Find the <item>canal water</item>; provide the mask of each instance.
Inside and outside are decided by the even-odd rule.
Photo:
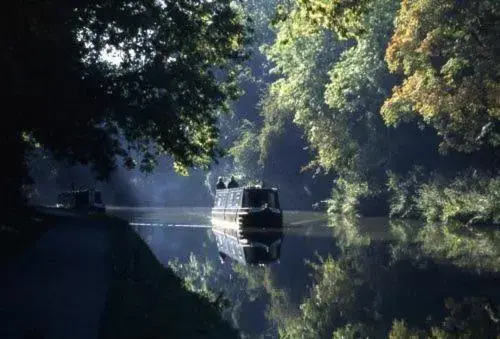
[[[210,223],[210,209],[198,208],[128,208],[110,207],[108,212],[127,220],[163,266],[171,269],[184,280],[188,288],[220,304],[223,317],[240,331],[241,337],[250,338],[367,338],[386,338],[391,334],[395,338],[405,338],[412,334],[423,337],[450,338],[458,337],[483,338],[500,338],[500,231],[491,228],[464,231],[459,225],[425,225],[421,222],[394,220],[383,218],[329,218],[324,214],[315,212],[285,211],[284,218],[285,225],[272,260],[251,262],[236,258],[239,249],[228,250],[227,246],[238,247],[238,242],[232,238],[223,250]],[[276,234],[262,232],[261,239],[277,240]]]

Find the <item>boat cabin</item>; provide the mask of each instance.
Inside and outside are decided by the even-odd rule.
[[[87,190],[79,190],[64,192],[60,193],[57,198],[57,207],[69,209],[81,210],[98,211],[105,211],[105,206],[102,201],[102,196],[101,192],[93,189],[89,189]]]
[[[282,226],[282,210],[279,203],[278,190],[274,188],[248,187],[241,188],[219,189],[216,192],[214,206],[212,210],[212,220],[219,222],[224,221],[228,223],[228,227],[240,228],[241,227],[274,228]]]

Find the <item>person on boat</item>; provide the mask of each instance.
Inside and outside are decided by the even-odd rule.
[[[231,176],[230,182],[229,182],[227,187],[230,188],[235,188],[239,187],[239,186],[234,177],[235,176]]]
[[[223,181],[222,177],[219,177],[216,186],[217,189],[225,189],[226,187],[226,186]]]

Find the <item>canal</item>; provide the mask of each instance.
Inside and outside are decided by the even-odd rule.
[[[256,338],[306,338],[331,337],[331,333],[340,338],[403,336],[413,334],[424,336],[451,337],[462,335],[473,337],[494,338],[500,333],[500,238],[498,232],[489,230],[472,233],[451,233],[454,227],[440,228],[413,221],[390,220],[386,218],[345,218],[329,219],[323,213],[292,211],[284,212],[284,230],[281,235],[276,259],[265,262],[246,262],[222,253],[209,219],[210,209],[156,208],[117,208],[109,208],[110,213],[128,221],[134,230],[164,267],[172,269],[182,279],[187,288],[206,297],[219,305],[223,318],[238,330],[241,337]],[[264,232],[261,238],[276,236]],[[232,246],[237,247],[237,240]]]

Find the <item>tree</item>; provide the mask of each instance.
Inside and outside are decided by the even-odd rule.
[[[276,25],[277,41],[267,49],[268,56],[276,65],[274,71],[283,77],[271,84],[264,106],[265,122],[260,145],[266,150],[274,135],[282,131],[286,121],[292,120],[304,130],[304,134],[315,156],[308,168],[316,168],[333,172],[358,186],[365,186],[366,181],[370,181],[370,188],[374,191],[382,186],[386,168],[390,165],[388,148],[390,135],[379,113],[381,107],[394,82],[394,77],[389,73],[384,60],[385,45],[390,38],[392,31],[392,24],[397,8],[393,1],[379,0],[359,11],[357,24],[362,23],[364,28],[362,32],[348,25],[346,21],[330,22],[319,2],[315,2],[297,1],[295,7],[284,13]],[[344,22],[341,36],[337,25]],[[346,190],[341,195],[349,194]]]
[[[366,14],[370,9],[370,5],[373,5],[374,0],[333,0],[329,1],[313,0],[298,0],[298,2],[305,12],[308,18],[319,26],[325,27],[333,30],[342,38],[355,38],[365,33],[367,28],[366,23],[364,20]]]
[[[1,126],[3,148],[9,161],[3,185],[20,198],[22,185],[29,182],[25,155],[31,149],[41,147],[51,151],[56,159],[64,159],[71,163],[91,164],[99,178],[107,178],[121,157],[129,169],[139,163],[142,170],[151,170],[160,156],[168,154],[173,158],[179,171],[195,165],[205,166],[220,153],[217,144],[218,130],[215,124],[219,113],[228,110],[227,100],[235,99],[239,91],[234,81],[238,67],[245,56],[242,49],[246,35],[242,19],[227,0],[214,2],[204,1],[132,1],[128,2],[66,1],[57,0],[50,2],[15,2],[11,12],[4,11],[3,21],[10,28],[3,33],[5,47],[1,52],[4,80],[7,85],[5,106],[12,108]],[[134,154],[140,154],[140,159],[134,159]]]
[[[263,106],[264,124],[260,138],[260,143],[262,151],[262,161],[266,161],[266,154],[274,137],[282,133],[287,122],[292,121],[304,129],[305,136],[318,155],[317,162],[326,169],[331,169],[333,159],[327,159],[324,153],[337,148],[331,143],[336,141],[329,137],[336,132],[340,139],[344,134],[342,130],[335,130],[328,117],[333,114],[325,104],[324,99],[325,86],[328,80],[327,72],[338,57],[342,48],[328,32],[318,30],[316,26],[310,22],[299,7],[296,6],[287,12],[285,18],[275,24],[277,34],[276,41],[270,46],[265,47],[266,56],[276,65],[271,71],[281,77],[270,85],[267,95],[263,100]]]
[[[253,181],[255,182],[262,179],[262,167],[259,163],[259,155],[260,157],[258,138],[257,132],[254,124],[247,120],[243,120],[242,126],[240,128],[239,136],[238,138],[228,152],[232,157],[234,162],[236,171],[244,181],[249,182]]]
[[[386,59],[391,71],[405,74],[402,84],[394,88],[392,95],[385,103],[382,109],[382,114],[387,124],[396,126],[400,121],[409,120],[415,112],[436,129],[443,139],[441,149],[445,151],[450,148],[468,152],[477,150],[485,144],[495,147],[500,145],[500,134],[498,126],[500,115],[500,43],[498,37],[500,33],[500,2],[493,0],[457,1],[453,0],[438,1],[426,0],[412,1],[403,0],[396,22],[396,28],[386,53]]]

